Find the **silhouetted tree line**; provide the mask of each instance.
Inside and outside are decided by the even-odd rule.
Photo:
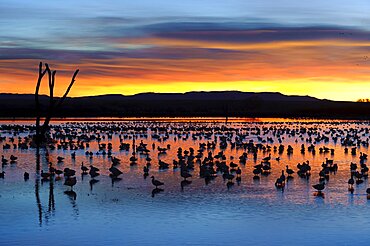
[[[369,103],[370,101],[370,99],[366,98],[368,99],[358,99],[357,102],[364,102]]]

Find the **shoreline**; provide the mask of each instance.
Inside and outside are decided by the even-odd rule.
[[[348,122],[366,122],[370,119],[342,118],[337,118],[297,117],[229,117],[226,122],[226,117],[56,117],[52,119],[52,122],[74,122],[78,121],[83,122],[147,122],[181,122],[185,123],[189,122],[196,123],[196,122],[203,123],[255,123],[257,122],[266,123],[272,122],[271,123],[287,122],[291,123],[298,122],[320,123],[331,122],[339,122],[343,123]],[[35,121],[35,117],[0,117],[0,122],[30,122]],[[41,120],[45,120],[42,117]]]

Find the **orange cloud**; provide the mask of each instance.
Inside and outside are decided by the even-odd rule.
[[[68,83],[73,72],[77,67],[81,70],[76,83],[70,94],[72,96],[91,95],[113,93],[131,94],[150,91],[157,92],[183,92],[195,90],[222,90],[261,91],[275,91],[287,94],[307,95],[338,100],[354,100],[368,97],[366,92],[370,87],[370,61],[365,57],[370,47],[369,41],[327,39],[323,40],[299,40],[293,41],[233,43],[229,42],[150,37],[130,39],[111,39],[111,45],[118,48],[131,44],[142,45],[147,48],[140,49],[140,55],[132,55],[118,54],[100,58],[90,57],[83,57],[73,64],[73,60],[68,62],[61,60],[49,60],[52,68],[57,70],[56,94],[61,96]],[[2,92],[23,93],[33,93],[36,80],[38,59],[0,59],[0,67]],[[46,82],[41,92],[47,93]]]

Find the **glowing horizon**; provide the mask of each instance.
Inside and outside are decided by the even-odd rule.
[[[81,1],[77,4],[67,0],[60,6],[54,3],[41,4],[35,1],[16,0],[0,2],[0,61],[0,93],[33,93],[36,82],[38,65],[40,61],[49,63],[52,69],[57,70],[56,96],[62,95],[75,69],[81,69],[76,82],[69,95],[73,97],[112,94],[130,95],[145,92],[167,92],[212,91],[277,92],[288,95],[304,95],[340,101],[355,101],[360,98],[369,98],[370,80],[370,30],[367,24],[370,20],[365,10],[370,4],[363,0],[349,4],[344,1],[340,4],[336,1],[301,3],[290,4],[285,1],[271,3],[265,0],[248,2],[234,0],[227,2],[206,0],[202,2],[189,0],[185,3],[172,4],[162,0],[153,5],[150,1],[140,0],[134,3],[123,1],[110,1],[104,4],[97,1]],[[45,81],[41,93],[47,93]]]

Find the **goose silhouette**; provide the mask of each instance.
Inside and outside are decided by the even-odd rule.
[[[76,177],[69,177],[65,180],[64,185],[69,186],[71,187],[71,191],[73,190],[73,186],[76,185],[77,181]]]
[[[122,171],[121,171],[117,168],[112,165],[109,169],[110,173],[111,171],[111,176],[113,177],[117,177],[123,173]]]
[[[24,179],[26,182],[29,178],[29,173],[28,172],[24,172]]]
[[[316,190],[317,190],[319,196],[320,195],[321,195],[323,190],[325,189],[325,182],[321,182],[323,183],[316,184],[311,186]]]
[[[89,169],[85,166],[84,165],[83,161],[81,164],[81,169],[83,173],[87,173],[87,172]]]
[[[160,186],[164,185],[164,183],[158,180],[156,180],[154,176],[151,176],[152,180],[152,183],[157,189],[159,185]]]

